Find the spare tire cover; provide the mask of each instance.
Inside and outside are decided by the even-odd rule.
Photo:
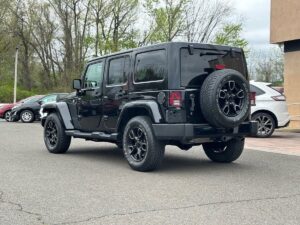
[[[237,71],[230,69],[226,69],[212,72],[205,80],[201,88],[200,97],[200,106],[204,117],[212,126],[224,128],[232,128],[237,126],[243,122],[249,116],[250,112],[249,89],[249,83],[242,74]]]

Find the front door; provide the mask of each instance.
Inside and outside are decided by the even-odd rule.
[[[102,117],[102,87],[103,81],[104,61],[99,61],[91,63],[87,67],[83,79],[83,85],[80,96],[78,96],[77,103],[78,122],[80,127],[80,130],[84,131],[88,131],[90,132],[99,130]]]
[[[106,81],[105,89],[103,96],[103,114],[104,118],[103,129],[107,132],[111,133],[112,132],[116,132],[116,128],[118,119],[120,112],[120,105],[125,104],[128,100],[128,78],[130,67],[130,55],[120,55],[108,59],[107,67],[105,75]]]

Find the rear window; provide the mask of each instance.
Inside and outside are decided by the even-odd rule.
[[[225,51],[219,50],[221,51],[214,50],[194,48],[193,51],[193,55],[189,54],[188,48],[183,48],[180,50],[181,66],[181,86],[186,87],[200,86],[201,75],[206,75],[214,71],[217,64],[223,64],[227,68],[236,70],[245,75],[247,71],[245,67],[244,58],[242,54],[243,53],[235,52],[233,54],[229,51]]]

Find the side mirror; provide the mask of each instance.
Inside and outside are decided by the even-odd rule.
[[[44,101],[40,100],[39,99],[38,104],[42,105],[44,103],[42,102]]]
[[[81,80],[79,79],[74,79],[73,82],[73,89],[78,90],[82,89],[81,88]]]

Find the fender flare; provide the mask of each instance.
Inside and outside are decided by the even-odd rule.
[[[159,107],[158,103],[153,100],[135,100],[137,101],[132,101],[124,104],[122,107],[118,121],[117,125],[118,129],[122,120],[125,116],[129,109],[141,108],[147,110],[151,118],[151,119],[154,123],[158,123],[161,121],[162,117]]]
[[[44,120],[45,122],[46,116],[47,118],[48,113],[53,111],[57,112],[63,123],[66,129],[69,130],[70,128],[70,130],[74,129],[74,127],[72,123],[72,119],[68,106],[66,102],[57,102],[55,103],[47,103],[43,105],[42,104],[41,111],[40,111],[42,115],[41,114],[42,125]]]

